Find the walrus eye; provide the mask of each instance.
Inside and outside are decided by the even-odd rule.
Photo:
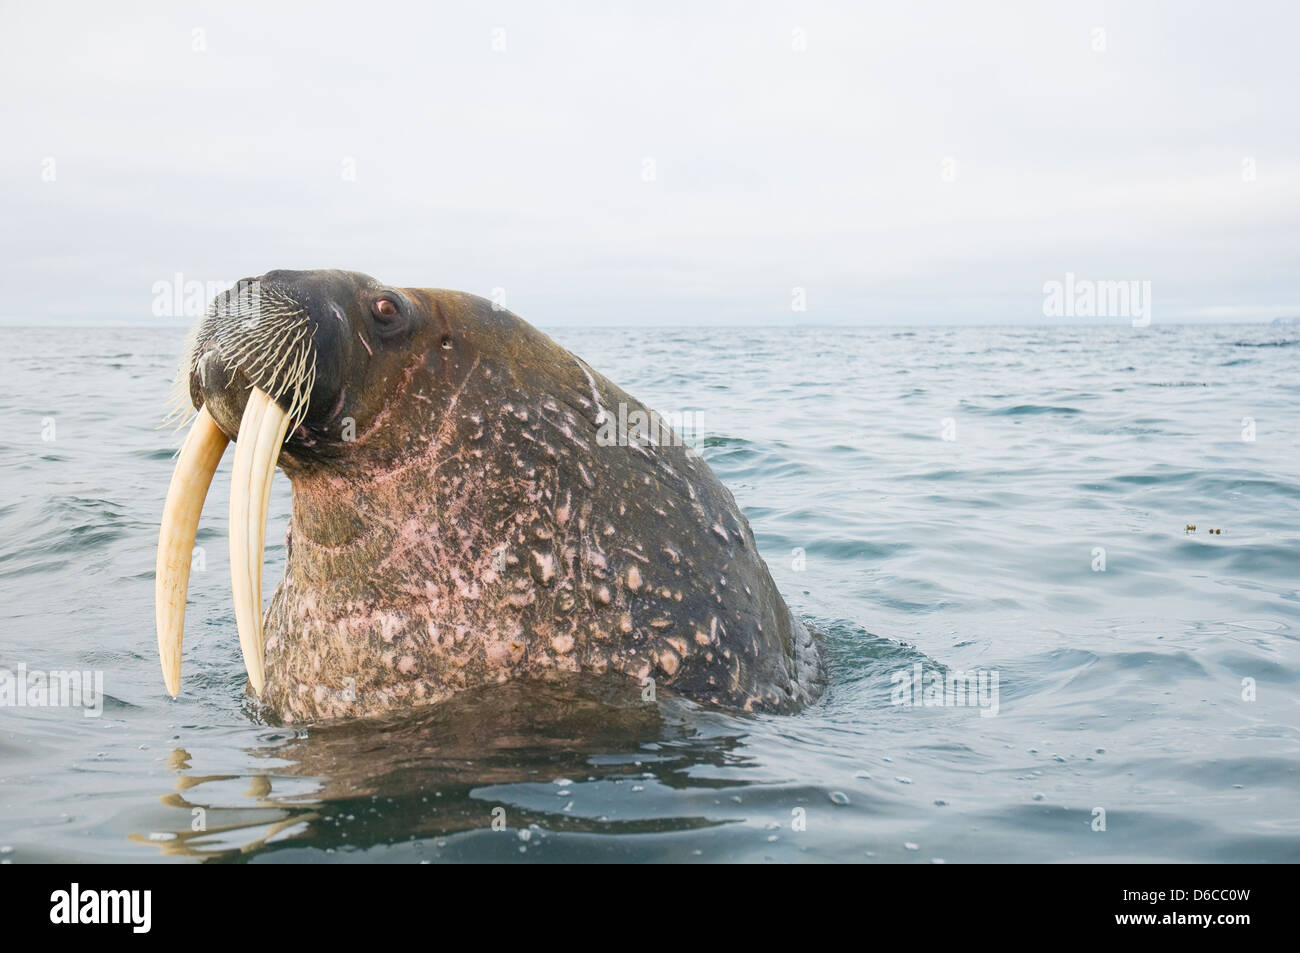
[[[399,310],[395,303],[389,299],[379,299],[375,304],[374,309],[377,317],[381,319],[391,319],[399,316]]]

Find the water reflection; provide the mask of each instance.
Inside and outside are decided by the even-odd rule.
[[[176,811],[176,825],[130,835],[169,856],[183,855],[214,861],[236,861],[287,847],[350,851],[477,830],[510,831],[524,842],[547,832],[627,834],[699,829],[729,823],[728,819],[681,811],[675,791],[744,786],[734,773],[751,762],[742,752],[746,721],[668,697],[646,704],[637,692],[611,688],[606,680],[569,679],[559,683],[513,683],[465,693],[407,717],[347,722],[282,733],[276,741],[249,750],[250,757],[267,763],[267,771],[251,775],[193,774],[192,756],[183,749],[175,749],[168,765],[177,773],[174,789],[159,800]]]

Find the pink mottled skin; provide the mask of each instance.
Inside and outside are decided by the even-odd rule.
[[[538,330],[481,298],[456,292],[398,289],[412,315],[406,334],[386,337],[364,323],[367,298],[386,289],[365,276],[335,272],[271,274],[329,277],[328,291],[359,334],[339,336],[338,375],[318,400],[329,412],[291,437],[280,460],[294,487],[286,572],[265,619],[267,684],[262,700],[269,714],[288,722],[368,715],[437,702],[466,688],[567,672],[603,673],[639,691],[643,680],[701,701],[748,710],[791,711],[814,699],[822,680],[818,644],[782,601],[756,549],[750,528],[730,494],[687,446],[600,446],[596,440],[603,413],[644,407]],[[237,380],[234,394],[201,392],[222,429],[235,433],[243,401]],[[338,436],[350,418],[356,439]]]

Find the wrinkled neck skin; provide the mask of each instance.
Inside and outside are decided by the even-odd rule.
[[[265,629],[267,686],[262,698],[269,716],[287,722],[374,714],[397,707],[433,703],[469,687],[580,670],[624,679],[631,698],[651,676],[660,688],[681,687],[695,698],[749,709],[790,710],[812,698],[817,675],[810,636],[784,607],[732,497],[688,446],[599,446],[598,415],[643,406],[512,314],[476,315],[476,327],[461,327],[445,307],[454,346],[419,356],[390,389],[389,399],[344,454],[323,463],[280,458],[294,486],[286,574],[269,607]]]

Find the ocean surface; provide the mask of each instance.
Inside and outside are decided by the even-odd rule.
[[[246,706],[225,551],[230,452],[215,480],[198,536],[206,564],[192,576],[181,696],[172,701],[163,690],[153,623],[153,569],[159,517],[179,437],[159,426],[183,332],[173,329],[0,329],[0,670],[98,672],[103,708],[0,706],[0,862],[59,861],[616,861],[895,862],[1300,861],[1300,327],[1155,325],[962,328],[557,330],[555,338],[665,415],[695,413],[697,446],[750,519],[762,553],[790,606],[826,635],[831,682],[819,703],[797,716],[742,716],[668,699],[644,708],[610,707],[595,692],[527,684],[463,697],[404,719],[291,729],[260,723]],[[278,475],[268,532],[266,597],[282,575],[289,482]],[[934,676],[977,676],[975,695],[930,690]]]

